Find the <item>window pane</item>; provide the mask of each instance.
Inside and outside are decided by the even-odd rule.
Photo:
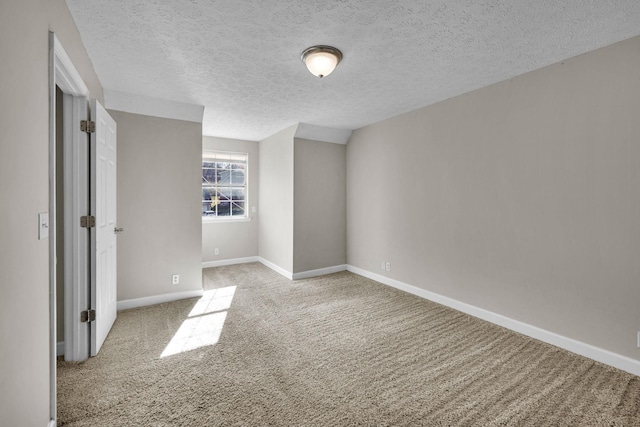
[[[230,168],[230,164],[226,162],[217,162],[216,165],[217,168],[222,169],[226,169]]]
[[[243,202],[233,202],[232,205],[232,215],[235,216],[244,216],[245,214],[245,203]]]
[[[244,201],[245,199],[245,190],[241,188],[233,188],[232,191],[232,200],[237,201],[235,200],[240,200]]]
[[[245,172],[241,170],[233,170],[231,174],[231,183],[234,185],[244,185],[245,183]]]
[[[213,196],[214,197],[216,193],[214,188],[212,187],[203,187],[202,190],[202,200],[204,201],[211,200]]]
[[[231,214],[230,202],[221,202],[217,207],[217,216],[230,216]]]
[[[246,164],[244,163],[236,163],[232,164],[232,169],[242,169],[242,170],[246,169]]]
[[[216,213],[215,212],[211,207],[211,203],[209,202],[203,202],[202,205],[202,215],[205,216],[212,216]]]
[[[207,168],[203,167],[202,174],[202,182],[205,183],[214,183],[215,181],[215,169]]]
[[[216,183],[219,184],[230,184],[230,178],[231,170],[219,169],[217,171],[217,176]]]
[[[217,189],[217,196],[219,197],[220,201],[227,201],[231,200],[232,196],[232,192],[231,188],[226,187],[222,187]]]

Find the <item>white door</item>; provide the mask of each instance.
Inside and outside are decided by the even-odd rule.
[[[91,211],[95,217],[95,226],[92,230],[91,279],[91,305],[95,310],[95,321],[91,322],[90,355],[94,356],[98,353],[108,334],[116,318],[117,309],[116,288],[116,172],[116,123],[99,103],[94,98],[90,105],[91,119],[95,124],[95,132],[91,133],[90,182]]]

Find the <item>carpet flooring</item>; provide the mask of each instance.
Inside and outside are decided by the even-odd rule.
[[[291,282],[258,263],[203,269],[205,297],[122,311],[98,356],[81,363],[58,362],[58,426],[368,426],[640,426],[640,378],[347,272]]]

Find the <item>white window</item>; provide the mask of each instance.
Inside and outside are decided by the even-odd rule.
[[[248,165],[248,153],[233,153],[204,150],[203,154],[202,167],[202,218],[219,218],[226,219],[247,218],[247,187]]]

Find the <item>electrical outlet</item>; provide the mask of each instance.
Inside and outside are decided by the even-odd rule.
[[[219,252],[219,248],[215,248],[214,250],[214,254],[217,255],[219,255],[220,251]]]
[[[391,264],[390,262],[386,262],[386,266],[385,266],[386,271],[391,271]]]
[[[174,274],[172,277],[172,284],[179,284],[179,282],[180,276],[178,274]]]
[[[383,260],[381,263],[381,269],[384,270],[386,269],[386,264]]]

